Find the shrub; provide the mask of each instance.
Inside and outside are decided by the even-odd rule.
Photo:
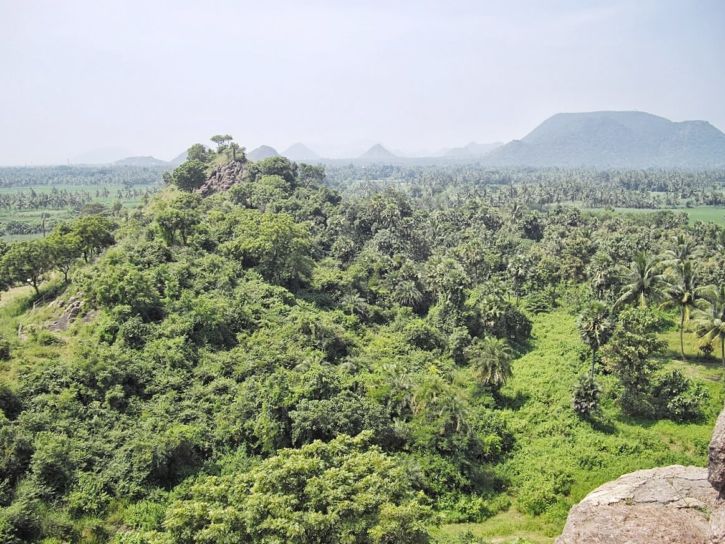
[[[0,361],[6,361],[10,359],[11,353],[11,347],[9,341],[2,335],[0,335]]]
[[[708,395],[706,390],[699,384],[694,384],[678,370],[674,370],[657,377],[654,382],[652,392],[653,404],[656,411],[655,415],[659,417],[665,417],[679,422],[697,420],[702,416],[702,406]]]
[[[574,391],[573,399],[572,403],[574,411],[582,417],[589,417],[599,409],[599,402],[601,390],[594,377],[588,374],[580,376],[579,381]]]

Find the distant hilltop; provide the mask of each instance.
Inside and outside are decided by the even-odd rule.
[[[486,156],[486,163],[510,166],[613,167],[636,168],[659,167],[712,167],[725,166],[725,134],[705,121],[673,122],[665,118],[642,112],[632,111],[604,111],[584,113],[560,113],[549,118],[522,139],[513,141],[493,151]]]
[[[380,144],[375,144],[364,153],[357,158],[362,160],[381,161],[399,158]]]
[[[308,162],[313,161],[318,161],[322,158],[317,153],[302,143],[295,143],[284,151],[282,155],[294,161]]]
[[[115,161],[114,164],[118,165],[133,166],[168,166],[169,162],[161,160],[151,156],[138,156],[134,157],[129,157]]]
[[[263,145],[252,150],[247,153],[247,158],[254,161],[262,160],[267,158],[279,156],[279,154],[272,146]]]

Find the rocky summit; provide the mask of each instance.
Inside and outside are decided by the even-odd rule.
[[[718,419],[709,450],[709,468],[689,467],[677,465],[633,472],[601,486],[585,497],[569,514],[563,533],[557,540],[558,544],[725,544],[725,499],[722,494],[725,478],[725,409]]]

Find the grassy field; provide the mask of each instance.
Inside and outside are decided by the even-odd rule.
[[[599,420],[591,423],[577,419],[570,406],[571,396],[578,375],[584,372],[587,363],[580,361],[578,353],[581,345],[575,326],[575,318],[564,310],[535,317],[533,348],[515,361],[513,377],[503,390],[507,405],[505,416],[516,438],[516,448],[506,461],[495,469],[509,484],[510,508],[478,524],[449,524],[437,528],[437,536],[441,542],[459,542],[466,533],[491,543],[528,542],[538,544],[551,543],[560,532],[570,508],[596,487],[623,474],[641,469],[674,464],[705,466],[709,441],[714,421],[723,404],[722,369],[715,359],[695,358],[696,342],[693,334],[688,332],[686,351],[692,360],[685,363],[679,360],[679,334],[674,326],[662,334],[669,347],[663,359],[664,366],[679,368],[706,387],[710,395],[705,418],[697,423],[678,424],[668,420],[650,421],[624,417],[615,402],[616,382],[612,377],[603,377],[603,414]],[[523,512],[533,511],[542,510],[538,516]]]
[[[698,221],[715,223],[721,225],[725,225],[725,207],[697,207],[695,208],[680,208],[658,209],[624,208],[615,208],[615,211],[621,213],[652,213],[662,211],[684,212],[688,214],[690,225]],[[586,211],[598,212],[603,210],[600,208],[582,208]]]

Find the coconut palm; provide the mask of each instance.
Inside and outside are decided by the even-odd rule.
[[[665,252],[664,257],[665,263],[677,266],[689,261],[698,254],[697,247],[692,239],[682,234],[681,234],[673,238],[672,246]]]
[[[592,356],[590,372],[590,378],[594,378],[596,354],[600,347],[604,345],[610,338],[614,328],[613,322],[609,319],[609,311],[605,304],[595,301],[585,308],[579,318],[577,323],[582,340],[589,346],[592,352]]]
[[[683,361],[686,359],[684,351],[684,326],[685,322],[689,317],[690,310],[695,308],[697,301],[703,298],[707,291],[707,287],[698,285],[698,280],[691,261],[678,261],[672,270],[672,277],[668,279],[664,288],[664,292],[667,298],[667,304],[678,307],[680,314],[680,322],[679,326],[680,334],[680,350]]]
[[[482,340],[477,339],[464,351],[468,361],[474,368],[482,385],[498,390],[512,375],[511,363],[513,359],[513,352],[508,343],[504,340],[493,337],[487,337]]]
[[[721,358],[723,366],[725,366],[725,285],[720,285],[719,287],[710,289],[706,299],[701,302],[693,313],[693,318],[695,322],[697,335],[706,339],[706,341],[712,342],[719,338],[721,346]]]
[[[622,293],[614,305],[616,308],[622,304],[638,301],[641,307],[646,307],[648,299],[651,301],[661,298],[664,278],[661,261],[656,257],[640,253],[635,258],[625,272],[625,281],[627,282],[622,289]]]

